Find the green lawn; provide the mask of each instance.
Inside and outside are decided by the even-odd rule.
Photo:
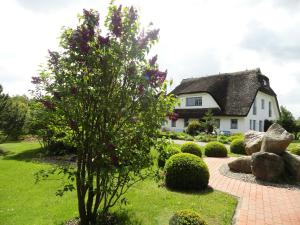
[[[56,197],[55,192],[60,185],[60,181],[56,180],[50,180],[35,184],[33,174],[41,169],[49,168],[52,165],[32,162],[31,158],[39,155],[39,143],[20,142],[14,143],[1,144],[0,148],[6,150],[6,155],[0,157],[0,225],[44,225],[61,224],[65,221],[78,215],[76,204],[76,192],[68,193],[62,197]],[[204,193],[189,194],[169,191],[164,188],[159,188],[151,178],[136,185],[126,194],[130,204],[122,207],[133,220],[145,225],[167,225],[169,219],[174,211],[182,209],[192,209],[200,213],[211,225],[226,224],[231,224],[232,219],[237,202],[237,200],[231,196],[217,191],[208,191]],[[121,206],[117,205],[114,210],[119,210]]]

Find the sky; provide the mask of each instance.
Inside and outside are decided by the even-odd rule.
[[[213,74],[239,71],[249,69],[260,68],[263,74],[269,77],[271,86],[277,94],[279,104],[284,106],[293,113],[295,117],[300,117],[300,10],[300,1],[295,0],[157,0],[117,0],[115,4],[132,5],[138,8],[142,26],[146,26],[152,21],[155,28],[160,28],[160,42],[151,50],[149,58],[158,53],[158,62],[162,70],[168,69],[168,79],[174,80],[170,90],[179,84],[183,78],[196,77]],[[29,94],[28,90],[32,88],[31,77],[37,75],[40,67],[46,60],[48,49],[57,50],[62,26],[75,26],[77,22],[77,14],[81,12],[83,8],[88,9],[92,8],[98,10],[103,22],[110,0],[0,0],[0,7],[0,83],[4,88],[4,92],[14,95],[19,94]]]

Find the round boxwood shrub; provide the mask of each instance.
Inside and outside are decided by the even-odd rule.
[[[201,130],[201,125],[199,121],[194,120],[190,122],[189,122],[188,126],[186,130],[186,132],[190,135],[194,136],[200,132]]]
[[[232,153],[241,154],[246,154],[245,150],[245,146],[244,139],[236,139],[232,141],[230,145],[230,150]]]
[[[167,147],[160,152],[158,156],[158,166],[160,167],[164,167],[165,165],[166,160],[170,158],[171,156],[181,152],[179,148],[180,147],[173,146],[175,145],[171,145]]]
[[[166,161],[165,170],[165,178],[166,186],[172,189],[181,190],[201,190],[206,188],[208,184],[209,178],[209,173],[208,168],[204,161],[199,157],[192,154],[186,153],[180,153],[172,156]]]
[[[298,147],[294,147],[290,149],[288,150],[293,154],[300,156],[300,147],[296,146]]]
[[[192,142],[187,142],[182,145],[181,146],[181,152],[186,153],[194,154],[195,155],[201,157],[202,155],[201,147],[197,144]]]
[[[183,210],[175,212],[175,213],[171,218],[169,221],[169,225],[207,225],[207,224],[198,213],[195,212],[190,210]]]
[[[221,143],[216,141],[212,141],[214,142],[209,142],[205,147],[205,155],[209,157],[227,157],[227,150],[224,144]]]

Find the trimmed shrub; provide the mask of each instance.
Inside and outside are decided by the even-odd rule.
[[[165,165],[166,160],[170,158],[171,156],[176,154],[179,153],[180,153],[180,151],[179,147],[172,145],[170,145],[168,146],[160,152],[159,156],[158,157],[158,166],[160,167],[164,167]]]
[[[207,224],[198,213],[195,212],[190,210],[183,210],[175,212],[175,213],[171,218],[169,221],[169,225],[207,225]]]
[[[172,189],[181,190],[201,190],[207,188],[208,183],[209,179],[209,173],[208,168],[204,161],[200,157],[187,153],[180,153],[172,156],[166,161],[165,170],[165,176],[166,186]]]
[[[216,141],[212,141],[214,142],[209,142],[205,147],[205,155],[208,157],[227,157],[227,150],[224,144],[221,143]]]
[[[201,147],[197,144],[192,142],[188,142],[184,143],[181,147],[181,152],[186,153],[194,154],[195,155],[201,157],[202,155],[202,151]]]
[[[297,147],[293,147],[288,150],[293,154],[300,156],[300,146],[295,146]]]
[[[232,141],[230,145],[230,150],[232,153],[241,154],[246,154],[245,147],[244,139],[236,139]]]
[[[190,122],[189,122],[188,126],[186,130],[187,133],[193,136],[194,136],[200,132],[201,130],[201,125],[199,121],[194,120]]]

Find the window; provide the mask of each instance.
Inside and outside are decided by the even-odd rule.
[[[220,119],[216,119],[215,118],[214,123],[217,129],[221,128],[220,127]]]
[[[263,130],[263,121],[260,120],[259,123],[259,131],[262,132]]]
[[[231,129],[238,129],[238,120],[236,119],[231,119]]]
[[[272,117],[272,108],[271,101],[269,101],[269,117]]]
[[[252,130],[252,120],[250,118],[250,130]]]
[[[161,124],[163,126],[167,125],[167,121],[163,120]]]
[[[265,107],[265,103],[264,99],[261,99],[261,109],[264,109]]]
[[[256,115],[257,111],[256,103],[256,99],[255,98],[253,105],[253,115]]]
[[[189,119],[188,118],[184,118],[184,127],[187,127],[189,123]]]
[[[256,120],[251,120],[253,121],[252,128],[254,130],[256,130]]]
[[[176,120],[171,120],[171,127],[176,127]]]
[[[186,106],[202,106],[202,97],[187,97],[186,100]]]

